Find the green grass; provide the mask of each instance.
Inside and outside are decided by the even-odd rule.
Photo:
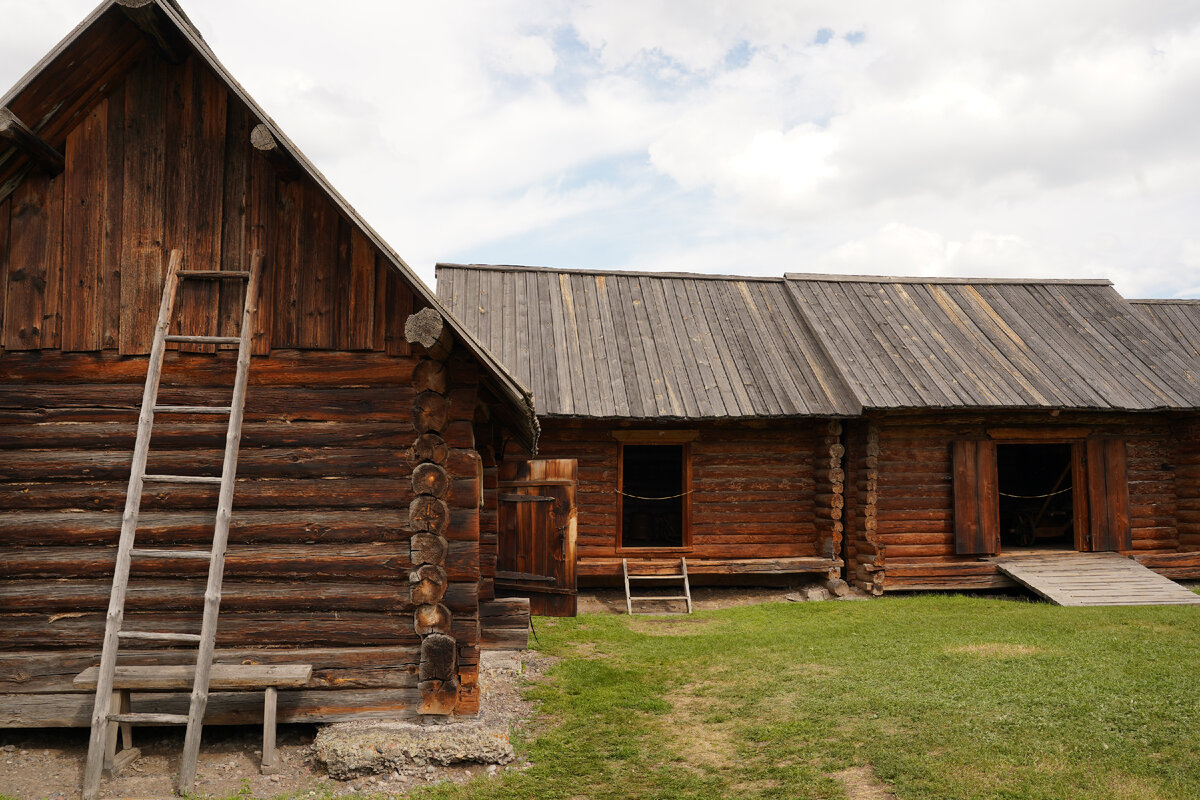
[[[541,729],[520,744],[534,766],[496,779],[430,789],[416,796],[442,798],[846,798],[843,784],[829,775],[852,766],[870,765],[881,782],[902,799],[1064,798],[1200,798],[1200,621],[1193,607],[1082,609],[958,596],[919,596],[874,601],[750,606],[677,618],[586,616],[570,620],[537,620],[542,650],[564,658],[550,673],[552,681],[530,691],[542,704]]]

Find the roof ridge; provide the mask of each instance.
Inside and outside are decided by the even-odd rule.
[[[484,264],[464,264],[440,262],[435,265],[435,270],[452,269],[509,272],[576,274],[627,277],[645,277],[665,279],[696,279],[722,281],[748,281],[782,283],[785,278],[778,276],[737,275],[713,273],[700,273],[665,271],[603,269],[587,268],[572,268],[518,265]]]
[[[1045,285],[1090,285],[1113,286],[1111,279],[1029,278],[1006,278],[927,276],[899,276],[844,274],[798,273],[784,273],[784,278],[789,281],[868,283],[915,284],[1012,284]]]

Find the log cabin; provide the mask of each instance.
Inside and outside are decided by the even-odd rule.
[[[437,266],[437,289],[442,302],[533,392],[541,428],[538,463],[506,459],[506,485],[544,495],[551,481],[578,481],[574,543],[568,525],[545,546],[559,567],[575,565],[576,574],[555,573],[523,517],[519,497],[510,491],[501,505],[501,548],[497,576],[511,591],[531,595],[535,611],[570,614],[570,604],[555,609],[537,597],[555,589],[537,581],[553,578],[561,592],[582,583],[612,582],[621,575],[622,558],[651,571],[685,558],[688,574],[755,584],[769,575],[840,575],[842,564],[842,419],[859,415],[860,407],[800,313],[784,279],[443,264]]]
[[[1176,479],[1182,490],[1178,492],[1176,517],[1180,552],[1200,552],[1200,414],[1180,414],[1174,426],[1176,459],[1175,464]],[[1178,347],[1191,362],[1194,375],[1200,375],[1200,299],[1142,299],[1129,302],[1154,324],[1166,340]],[[1186,577],[1194,577],[1197,572],[1189,572]]]
[[[0,575],[0,727],[88,726],[93,697],[74,688],[73,676],[97,663],[149,349],[169,254],[179,250],[186,269],[244,271],[257,251],[263,267],[215,662],[312,664],[310,684],[279,696],[279,720],[292,722],[476,714],[478,654],[490,635],[523,641],[529,604],[494,599],[496,508],[494,452],[533,452],[538,431],[529,393],[452,318],[408,266],[345,201],[227,72],[174,0],[107,0],[0,100]],[[125,617],[152,631],[197,628],[207,563],[134,559]],[[138,541],[151,546],[202,546],[212,535],[214,486],[160,483],[144,494]],[[160,403],[228,404],[235,353],[223,345],[176,343],[166,355]],[[225,426],[200,413],[161,414],[150,449],[151,472],[220,472]],[[184,284],[171,331],[204,336],[236,336],[242,307],[241,285],[222,281]],[[215,692],[205,721],[218,724],[258,721],[257,699]],[[195,650],[147,647],[126,653],[129,664],[188,664]],[[187,694],[148,693],[133,695],[134,711],[180,713]]]
[[[1118,551],[1169,577],[1198,577],[1195,498],[1200,492],[1194,411],[1200,404],[1197,363],[1104,281],[945,279],[788,275],[788,286],[810,326],[862,406],[862,416],[845,424],[845,556],[847,579],[870,591],[1012,587],[993,559],[1004,554],[1097,551]]]

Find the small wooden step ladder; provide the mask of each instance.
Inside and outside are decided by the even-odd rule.
[[[685,601],[687,614],[692,613],[692,601],[685,557],[680,557],[678,565],[678,572],[665,574],[661,573],[630,573],[628,560],[622,557],[622,568],[627,609],[628,614],[633,615],[633,603],[641,602]],[[631,581],[677,582],[681,587],[684,594],[678,595],[646,595],[634,596],[631,592]]]
[[[256,309],[261,274],[262,252],[253,253],[250,271],[206,271],[181,269],[182,251],[172,249],[150,353],[106,623],[101,660],[95,679],[96,691],[82,792],[83,800],[94,800],[98,795],[103,768],[113,769],[112,745],[119,725],[128,741],[130,724],[164,725],[183,724],[187,726],[178,787],[179,794],[191,793],[197,766],[202,725],[207,704],[242,423],[251,348],[252,322]],[[125,601],[133,557],[173,560],[200,559],[210,562],[199,633],[160,632],[122,629]],[[135,640],[165,643],[178,642],[198,645],[188,714],[134,713],[128,708],[128,694],[113,690],[121,642]],[[135,549],[134,544],[144,483],[214,484],[220,486],[211,550]],[[155,414],[217,414],[229,416],[221,477],[145,474]],[[157,398],[167,342],[239,345],[230,406],[158,405]],[[174,335],[168,334],[180,283],[186,280],[245,282],[241,326],[237,337]]]

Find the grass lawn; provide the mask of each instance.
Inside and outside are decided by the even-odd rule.
[[[576,619],[536,620],[542,650],[563,658],[548,683],[531,690],[543,702],[540,730],[520,744],[535,765],[497,780],[426,790],[419,798],[856,798],[833,773],[870,765],[878,781],[903,800],[987,798],[1200,798],[1200,618],[1195,607],[1081,609],[961,596],[913,596],[858,602],[760,605],[678,617],[583,616]]]

